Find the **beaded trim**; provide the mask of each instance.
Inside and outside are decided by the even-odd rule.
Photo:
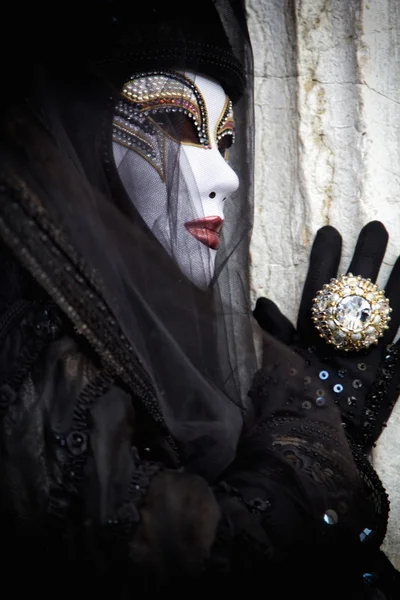
[[[355,443],[353,439],[347,436],[351,451],[358,471],[365,487],[365,494],[373,504],[375,519],[374,528],[367,542],[374,544],[377,548],[382,544],[386,533],[389,515],[390,504],[388,495],[378,475],[366,456],[362,445]]]
[[[135,74],[123,87],[122,96],[131,102],[133,108],[137,113],[151,116],[160,112],[175,113],[179,112],[192,119],[197,131],[199,144],[210,148],[208,132],[208,117],[205,102],[201,93],[195,83],[184,74],[173,71],[158,70]]]
[[[96,399],[105,393],[111,387],[113,379],[109,374],[101,372],[84,387],[77,400],[74,409],[71,428],[68,434],[64,436],[56,434],[55,439],[58,445],[67,452],[63,472],[63,479],[60,485],[50,490],[48,509],[48,515],[61,521],[66,519],[71,500],[78,501],[86,464],[90,448],[90,433],[92,424],[91,409]]]
[[[193,81],[185,75],[174,71],[162,70],[137,73],[130,80],[124,84],[121,94],[122,98],[115,107],[113,123],[113,141],[135,151],[151,164],[157,170],[163,182],[165,179],[165,144],[160,142],[158,133],[162,132],[166,137],[172,137],[153,119],[159,114],[180,113],[192,120],[194,128],[197,133],[198,144],[206,149],[211,148],[208,131],[208,116],[205,102],[201,93]]]
[[[129,101],[122,99],[117,104],[115,108],[113,122],[112,137],[113,141],[134,151],[141,156],[154,167],[163,182],[165,182],[166,167],[165,160],[165,137],[158,136],[159,130],[151,119],[147,116],[136,111]]]
[[[392,410],[397,399],[397,394],[389,399],[388,394],[389,387],[398,368],[400,357],[400,353],[399,348],[395,345],[391,344],[386,347],[385,356],[382,365],[379,367],[378,372],[371,389],[367,396],[364,409],[362,427],[359,433],[359,442],[365,447],[371,447],[378,437],[382,428],[386,426],[386,421],[389,417]],[[384,409],[387,414],[382,414]]]
[[[232,137],[232,145],[235,140],[235,125],[233,115],[233,105],[231,100],[227,96],[221,119],[217,124],[215,130],[215,138],[217,141],[217,143],[224,137],[228,135]]]

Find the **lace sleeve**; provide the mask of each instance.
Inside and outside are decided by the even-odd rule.
[[[304,579],[305,573],[315,572],[330,581],[333,568],[336,582],[329,583],[339,594],[353,586],[363,594],[365,583],[363,578],[373,555],[377,552],[385,534],[388,512],[388,499],[380,481],[362,450],[348,439],[338,408],[319,378],[299,356],[282,351],[283,358],[268,365],[257,374],[250,393],[257,414],[253,428],[248,428],[238,449],[236,460],[215,489],[223,513],[210,561],[210,568],[233,575],[246,572],[253,577],[264,577],[268,568],[268,580],[287,579],[287,564],[294,579]],[[318,585],[310,575],[306,588]],[[289,589],[292,582],[288,581],[284,585]]]

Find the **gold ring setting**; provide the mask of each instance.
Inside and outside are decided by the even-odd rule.
[[[370,279],[365,279],[360,276],[355,276],[350,273],[338,278],[334,278],[319,291],[313,301],[312,314],[312,319],[321,337],[328,343],[334,345],[336,349],[347,351],[359,351],[377,343],[388,327],[392,310],[383,290],[379,289]]]

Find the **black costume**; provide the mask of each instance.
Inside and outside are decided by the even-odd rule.
[[[53,579],[66,592],[112,593],[115,598],[129,598],[139,591],[151,591],[195,581],[195,591],[253,589],[278,590],[282,598],[299,591],[307,597],[341,598],[395,598],[395,573],[378,550],[385,532],[388,508],[386,495],[358,439],[350,446],[334,396],[327,388],[323,407],[315,404],[315,388],[321,386],[315,360],[267,335],[265,364],[249,387],[256,370],[248,303],[247,256],[252,214],[252,80],[250,52],[242,3],[202,2],[195,20],[189,3],[177,2],[170,6],[149,3],[143,14],[121,2],[95,5],[89,22],[71,12],[57,15],[67,32],[74,31],[74,44],[66,53],[65,36],[57,26],[45,33],[50,46],[38,42],[26,58],[22,78],[12,68],[10,96],[2,100],[0,163],[0,237],[1,241],[0,310],[0,501],[2,536],[7,552],[5,579],[16,568],[28,576],[12,584],[54,594]],[[217,79],[235,103],[237,141],[229,156],[242,184],[227,208],[226,227],[211,288],[201,291],[186,278],[134,209],[134,190],[124,190],[110,151],[112,120],[123,82],[139,71],[188,68]],[[177,162],[168,154],[167,183],[170,218],[176,213]],[[32,40],[31,29],[42,42],[43,25],[26,21],[27,48]]]

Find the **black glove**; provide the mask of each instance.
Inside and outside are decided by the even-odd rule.
[[[379,436],[389,417],[400,391],[400,344],[393,342],[400,324],[400,256],[396,261],[384,290],[392,309],[389,326],[379,343],[361,351],[346,352],[335,349],[321,338],[312,321],[312,300],[323,286],[336,276],[340,260],[342,239],[337,230],[329,225],[318,230],[311,252],[308,274],[304,285],[296,329],[271,300],[261,297],[257,302],[254,315],[260,326],[276,338],[288,345],[305,358],[313,369],[318,371],[321,378],[321,392],[328,388],[334,394],[335,402],[339,405],[348,436],[366,451],[370,450]],[[361,231],[348,272],[375,281],[385,254],[388,238],[387,231],[380,222],[374,221],[366,225]]]

